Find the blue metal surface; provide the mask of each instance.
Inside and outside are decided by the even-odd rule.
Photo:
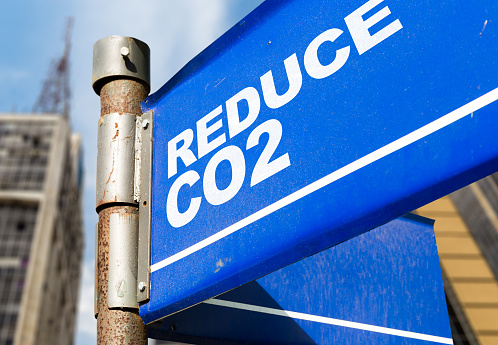
[[[154,141],[152,186],[151,301],[139,309],[145,321],[150,322],[234,288],[385,223],[433,200],[498,170],[497,120],[498,27],[491,19],[498,16],[498,5],[495,0],[471,1],[431,1],[358,0],[342,1],[304,0],[273,1],[268,0],[194,59],[171,80],[143,103],[144,111],[154,110]],[[270,128],[272,138],[277,138],[280,125],[282,137],[270,159],[276,166],[254,169],[270,136],[263,131]],[[242,131],[235,125],[234,98],[242,89],[250,100],[237,102]],[[272,70],[277,97],[271,95],[267,73]],[[315,44],[324,34],[329,40],[320,45]],[[284,61],[292,72],[289,82]],[[263,95],[262,76],[267,89]]]
[[[196,344],[223,343],[238,344],[422,344],[451,343],[451,334],[432,223],[424,218],[410,215],[396,220],[334,247],[275,272],[215,298],[215,301],[227,301],[268,308],[279,311],[301,312],[306,317],[318,316],[359,323],[358,328],[277,315],[240,309],[228,306],[203,303],[149,325],[149,336],[154,338]],[[408,331],[416,334],[393,335],[394,330]],[[367,330],[369,326],[386,327],[377,331]]]

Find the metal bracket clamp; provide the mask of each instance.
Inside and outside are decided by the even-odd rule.
[[[152,168],[153,140],[153,112],[150,111],[142,115],[137,125],[137,142],[141,142],[141,149],[137,153],[140,157],[140,190],[139,213],[139,237],[138,260],[138,303],[146,303],[150,298],[150,253],[151,237],[150,233],[151,223]]]
[[[100,91],[107,78],[121,77],[139,80],[145,83],[148,87],[147,94],[150,90],[150,50],[147,44],[135,38],[118,36],[109,36],[101,39],[94,44],[92,83],[95,92],[100,96]]]
[[[96,202],[97,208],[103,204],[120,202],[124,203],[137,204],[134,200],[134,189],[135,143],[136,121],[137,116],[132,114],[123,114],[114,113],[103,116],[99,121],[98,136],[98,145],[99,159],[97,162],[97,195]]]
[[[109,308],[138,308],[137,295],[137,255],[138,237],[137,226],[138,220],[136,214],[126,213],[111,213],[109,221],[109,266],[108,289],[108,304]]]

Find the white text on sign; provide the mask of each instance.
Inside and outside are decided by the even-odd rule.
[[[261,98],[255,87],[246,87],[226,101],[225,108],[228,129],[223,128],[221,116],[223,112],[222,104],[196,122],[197,158],[190,148],[194,141],[194,130],[189,127],[168,142],[168,179],[177,175],[179,160],[187,167],[218,148],[232,138],[250,128],[260,114]],[[206,201],[212,205],[224,204],[236,196],[243,184],[247,173],[243,150],[237,146],[231,145],[221,149],[212,156],[206,166],[202,179],[203,190]],[[360,56],[403,28],[400,22],[397,18],[371,36],[369,29],[392,13],[386,5],[366,19],[362,17],[384,1],[382,0],[371,0],[344,18],[350,34]],[[278,120],[271,119],[252,129],[247,140],[245,151],[258,145],[260,136],[264,133],[269,133],[269,139],[250,176],[251,187],[269,178],[291,165],[288,152],[271,160],[282,136],[282,126]],[[344,66],[350,56],[350,45],[336,49],[335,59],[329,64],[323,66],[318,57],[318,51],[324,42],[335,42],[344,31],[333,28],[319,34],[306,48],[303,61],[304,68],[309,76],[315,79],[321,79],[331,76]],[[288,90],[281,95],[277,94],[271,69],[260,78],[263,98],[266,105],[272,109],[280,108],[294,99],[301,89],[303,79],[300,65],[296,53],[283,60],[289,84]],[[201,205],[202,196],[192,198],[186,212],[180,212],[178,208],[178,196],[182,187],[187,185],[191,187],[201,179],[200,174],[192,169],[180,175],[173,183],[167,195],[167,219],[173,227],[182,227],[194,219]],[[231,167],[231,179],[227,187],[221,190],[217,188],[215,176],[218,165],[227,160]],[[248,112],[244,119],[240,121],[239,104],[243,101],[248,104]]]

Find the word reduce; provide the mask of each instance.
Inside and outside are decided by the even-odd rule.
[[[224,110],[222,104],[196,122],[197,157],[191,149],[194,139],[194,130],[189,127],[168,142],[168,179],[177,175],[179,159],[187,168],[209,153],[214,151],[229,140],[249,129],[258,117],[261,109],[261,98],[256,88],[248,86],[226,101]],[[204,197],[210,205],[221,205],[232,199],[242,187],[247,173],[243,149],[231,144],[222,148],[211,157],[206,166],[202,180]],[[359,55],[363,54],[403,28],[400,22],[397,18],[371,36],[369,29],[391,14],[387,5],[364,20],[364,15],[378,6],[384,0],[370,0],[344,18]],[[269,178],[291,165],[289,154],[285,153],[277,158],[271,159],[282,137],[282,124],[276,119],[270,119],[251,130],[244,150],[249,150],[259,144],[259,139],[263,133],[268,133],[269,139],[251,174],[250,181],[251,187]],[[344,32],[336,28],[332,28],[320,34],[307,45],[302,63],[307,74],[317,80],[331,76],[345,65],[350,55],[350,45],[336,49],[335,58],[331,63],[324,65],[319,61],[318,50],[326,42],[334,42]],[[296,53],[283,60],[289,84],[288,90],[282,94],[277,93],[271,69],[260,77],[263,99],[268,108],[277,109],[292,101],[298,94],[302,86],[302,71]],[[192,198],[186,211],[180,212],[178,206],[178,197],[181,189],[187,185],[191,187],[202,178],[196,170],[189,170],[176,178],[169,190],[167,198],[167,217],[170,224],[177,228],[186,225],[196,216],[202,201],[202,196]],[[231,180],[227,187],[220,190],[216,183],[216,171],[219,164],[224,161],[228,161],[231,167]],[[239,105],[243,100],[248,106],[248,114],[241,120],[239,112]],[[225,109],[227,128],[223,128],[222,115]]]

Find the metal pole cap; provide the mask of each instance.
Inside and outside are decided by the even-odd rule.
[[[135,38],[119,36],[110,36],[99,40],[94,44],[93,55],[93,64],[92,85],[95,92],[99,95],[102,87],[105,83],[107,78],[121,77],[139,80],[145,82],[148,88],[147,93],[150,91],[150,50],[147,44]]]

